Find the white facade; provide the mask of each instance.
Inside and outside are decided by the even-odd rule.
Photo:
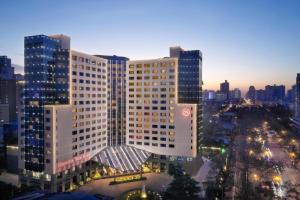
[[[107,72],[106,70],[107,60],[97,57],[75,51],[71,51],[70,74],[70,94],[70,105],[49,105],[45,106],[44,118],[45,144],[45,174],[46,178],[69,169],[74,169],[92,158],[94,155],[107,146]]]
[[[72,154],[72,105],[50,105],[45,106],[44,117],[45,146],[45,174],[55,174],[59,172],[67,169],[76,165],[70,161],[73,159]],[[67,162],[69,161],[68,166],[66,165],[62,166],[62,164]]]
[[[73,107],[73,135],[77,137],[77,142],[74,142],[74,146],[75,150],[73,156],[81,155],[87,153],[92,156],[107,146],[107,75],[107,71],[106,67],[107,63],[106,59],[101,58],[81,53],[75,51],[71,51],[71,64],[72,68],[71,83],[72,92],[70,100]]]
[[[196,104],[178,104],[177,91],[178,58],[164,58],[162,59],[128,61],[127,68],[127,86],[126,90],[127,94],[126,107],[127,111],[126,122],[126,144],[155,154],[177,156],[195,157],[197,152],[196,146],[197,138],[197,126],[196,122],[197,116],[197,111]]]

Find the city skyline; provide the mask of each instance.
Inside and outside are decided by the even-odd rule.
[[[262,88],[266,85],[283,84],[289,89],[294,82],[299,60],[297,53],[300,49],[300,39],[296,37],[300,32],[300,24],[299,20],[300,14],[296,12],[300,6],[300,2],[279,2],[275,5],[265,2],[256,1],[249,3],[235,1],[231,3],[202,2],[191,1],[190,4],[177,1],[173,2],[168,1],[152,3],[132,1],[127,2],[91,1],[87,3],[76,1],[69,5],[65,0],[59,4],[59,9],[44,9],[57,7],[57,1],[29,4],[13,1],[2,3],[3,10],[0,14],[1,18],[6,20],[0,35],[0,53],[11,58],[13,63],[24,66],[23,61],[24,36],[37,34],[60,33],[68,35],[75,40],[72,48],[80,51],[84,50],[91,54],[115,54],[125,56],[133,60],[150,57],[157,58],[168,55],[167,48],[176,45],[180,45],[190,49],[200,49],[203,53],[203,73],[204,89],[218,89],[220,83],[227,79],[230,83],[231,89],[238,87],[244,94],[252,84],[258,89]],[[188,12],[188,15],[179,14]],[[73,15],[78,12],[81,15]]]

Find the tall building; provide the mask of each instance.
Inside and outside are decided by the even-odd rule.
[[[199,50],[185,50],[178,46],[170,47],[170,58],[178,58],[177,84],[178,84],[177,88],[178,96],[178,103],[189,104],[197,104],[197,151],[199,151],[201,142],[201,136],[203,132],[203,128],[202,117],[203,119],[202,100],[202,52]]]
[[[246,94],[246,98],[252,100],[250,101],[255,102],[256,96],[256,90],[254,86],[250,86],[248,92]]]
[[[16,121],[16,82],[14,74],[14,69],[11,65],[11,59],[7,58],[7,56],[0,56],[0,125],[1,127],[4,123],[5,124]]]
[[[107,87],[108,91],[107,96],[108,97],[107,102],[108,110],[107,114],[108,122],[107,127],[108,141],[108,145],[111,146],[123,145],[126,144],[126,84],[126,63],[129,59],[125,57],[116,56],[116,55],[111,56],[103,55],[97,55],[95,56],[103,58],[108,60],[107,69]]]
[[[241,98],[241,90],[237,88],[233,89],[235,90],[230,91],[230,99],[237,100]]]
[[[202,79],[201,75],[202,71],[202,57],[200,51],[185,51],[178,47],[176,48],[171,48],[170,55],[174,57],[168,58],[146,60],[128,61],[127,86],[127,116],[126,139],[126,144],[155,154],[162,155],[193,157],[197,155],[199,140],[199,136],[202,123],[198,121],[202,119],[201,107],[202,103],[201,90]]]
[[[0,78],[3,79],[13,79],[14,77],[14,69],[11,65],[11,59],[6,56],[0,56]]]
[[[296,114],[295,112],[296,117],[300,118],[300,73],[297,74],[296,83]]]
[[[285,96],[285,86],[283,85],[276,85],[270,86],[272,85],[268,85],[264,87],[266,88],[265,89],[266,101],[273,102],[279,102],[284,100]]]
[[[226,79],[225,82],[221,83],[220,86],[220,92],[224,94],[226,94],[228,100],[229,96],[229,92],[230,88],[229,83]]]
[[[255,101],[263,102],[266,101],[266,94],[265,90],[261,89],[257,90],[256,89]]]
[[[287,96],[286,94],[287,100],[289,103],[294,103],[295,105],[296,95],[296,88],[297,90],[296,85],[292,85],[291,89],[287,90]]]
[[[19,161],[19,165],[22,182],[28,184],[37,184],[43,188],[54,192],[59,191],[65,191],[72,188],[72,184],[77,184],[84,181],[92,172],[90,160],[93,155],[107,146],[107,135],[106,131],[107,127],[107,68],[107,60],[102,58],[70,50],[70,38],[63,35],[54,35],[52,36],[40,35],[25,37],[25,78],[24,101],[24,114],[23,121],[24,125],[21,125],[19,136],[19,142],[21,149]]]

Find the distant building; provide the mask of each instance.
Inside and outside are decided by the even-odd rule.
[[[277,103],[279,103],[283,101],[285,97],[285,86],[283,85],[276,85],[270,86],[272,85],[269,85],[265,86],[265,96],[266,94],[265,99],[266,97],[265,101]]]
[[[204,90],[203,93],[203,101],[211,101],[216,99],[216,92],[212,90]]]
[[[255,101],[262,102],[264,102],[266,99],[265,90],[261,89],[260,90],[256,90],[256,92]]]
[[[288,106],[293,113],[294,116],[296,112],[296,85],[294,85],[290,88],[292,89],[287,90],[286,100],[285,101]]]
[[[16,82],[14,74],[14,69],[11,65],[11,60],[5,56],[0,56],[0,126],[6,123],[10,123],[11,122],[16,121]]]
[[[296,88],[297,90],[296,85],[294,85],[290,88],[292,89],[287,90],[287,94],[286,97],[287,101],[291,103],[295,103],[296,99]]]
[[[228,98],[227,94],[224,93],[219,91],[219,92],[216,93],[216,101],[219,102],[223,102],[227,100]]]
[[[14,69],[11,64],[11,59],[6,56],[0,56],[0,79],[6,80],[10,79],[14,79]]]
[[[237,88],[233,89],[235,90],[230,91],[230,99],[235,100],[241,99],[241,90]]]
[[[225,82],[224,82],[220,84],[220,92],[226,95],[226,99],[229,99],[229,94],[230,88],[229,83],[226,79]]]
[[[208,99],[211,100],[215,100],[216,98],[216,92],[212,90],[208,92]]]
[[[248,92],[246,94],[246,98],[252,100],[250,101],[255,102],[256,96],[256,91],[254,86],[250,86]]]

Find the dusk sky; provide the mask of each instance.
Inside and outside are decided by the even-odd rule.
[[[0,17],[1,21],[0,36],[0,55],[6,55],[11,58],[13,63],[23,66],[23,50],[24,36],[42,34],[65,34],[71,37],[71,48],[80,51],[92,54],[114,54],[134,59],[155,58],[168,56],[169,46],[179,45],[188,50],[193,49],[200,49],[203,54],[203,80],[205,89],[217,89],[221,81],[229,80],[232,89],[238,87],[244,90],[248,88],[250,84],[260,88],[267,84],[284,84],[289,88],[295,81],[296,73],[300,71],[300,1],[294,0],[274,0],[240,1],[230,0],[226,1],[174,0],[153,0],[149,1],[143,0],[130,1],[94,0],[77,1],[57,0],[48,1],[32,0],[8,0],[0,2]]]

